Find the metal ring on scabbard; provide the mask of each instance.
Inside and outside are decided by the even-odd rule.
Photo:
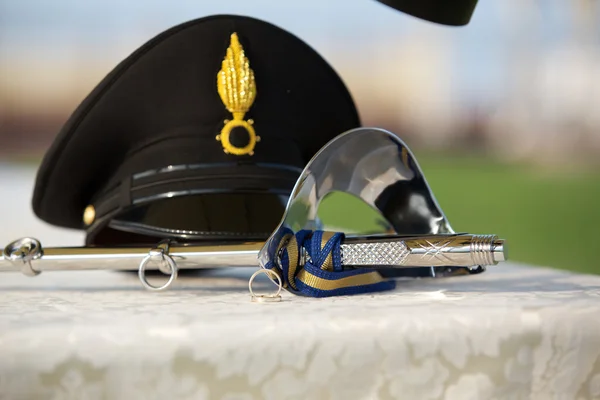
[[[265,269],[259,269],[252,275],[249,281],[249,290],[251,294],[251,301],[260,303],[265,302],[277,302],[281,301],[280,293],[282,289],[282,283],[281,279],[278,274],[271,270]],[[262,273],[269,275],[274,276],[277,281],[278,290],[275,294],[259,295],[255,294],[252,288],[252,284],[256,276]]]
[[[145,288],[154,291],[159,291],[167,289],[176,279],[178,275],[178,270],[177,265],[173,258],[168,254],[169,248],[169,244],[163,242],[155,248],[151,250],[148,254],[140,263],[138,271],[138,275],[141,282]],[[170,274],[168,281],[163,286],[154,286],[149,283],[146,276],[146,266],[149,261],[160,256],[161,265],[158,270],[166,274]],[[168,271],[165,267],[164,261],[166,261],[166,266],[168,266]]]

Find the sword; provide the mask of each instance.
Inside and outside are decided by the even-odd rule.
[[[165,290],[176,278],[179,269],[209,269],[227,267],[257,267],[257,258],[265,242],[247,242],[236,244],[175,243],[168,241],[159,242],[156,246],[144,247],[56,247],[44,248],[38,239],[27,237],[9,243],[4,249],[0,261],[0,272],[19,271],[28,276],[36,276],[45,271],[103,270],[128,271],[137,269],[142,283],[146,288],[153,290]],[[341,244],[341,263],[346,268],[368,268],[463,267],[474,267],[495,265],[507,259],[505,241],[494,235],[440,234],[414,236],[382,235],[346,237]],[[170,275],[169,281],[160,287],[150,285],[146,278],[145,270],[157,270]],[[301,248],[300,267],[306,262],[308,255],[305,248]]]

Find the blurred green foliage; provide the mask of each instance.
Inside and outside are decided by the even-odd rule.
[[[600,210],[596,207],[600,196],[600,172],[587,172],[556,166],[543,168],[517,164],[499,162],[484,156],[436,154],[429,152],[415,152],[418,161],[439,203],[455,231],[476,234],[495,234],[507,240],[509,257],[511,261],[588,273],[600,274],[600,267],[595,242],[600,237],[595,228],[600,225]],[[349,231],[356,229],[376,229],[377,215],[365,205],[359,205],[348,196],[337,196],[334,201],[322,201],[319,214],[325,223]]]
[[[596,242],[600,237],[595,228],[600,225],[600,211],[598,204],[600,197],[600,172],[583,170],[557,166],[547,167],[533,167],[525,165],[502,163],[489,158],[470,156],[455,156],[415,153],[417,159],[437,199],[455,230],[478,234],[497,234],[507,240],[509,259],[513,261],[589,273],[600,274],[600,264]]]

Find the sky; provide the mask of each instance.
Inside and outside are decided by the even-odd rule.
[[[462,27],[448,27],[420,20],[394,10],[373,0],[52,0],[0,0],[0,87],[11,96],[23,96],[28,91],[56,93],[63,87],[66,93],[72,85],[86,85],[77,94],[86,92],[115,65],[152,37],[173,26],[189,20],[213,14],[242,14],[264,19],[292,32],[307,42],[323,55],[343,77],[350,75],[357,85],[368,85],[368,80],[383,76],[409,74],[403,78],[410,81],[413,75],[440,87],[450,81],[452,94],[455,101],[471,104],[492,103],[502,96],[515,68],[525,57],[534,58],[573,38],[576,26],[572,19],[571,0],[480,0],[469,25]],[[575,0],[580,3],[596,4],[588,12],[600,22],[600,7],[595,0]],[[596,31],[583,36],[588,39],[600,36],[596,22]],[[380,60],[392,60],[394,65],[381,65]],[[414,69],[427,68],[427,74],[420,74]],[[397,87],[409,91],[405,83]],[[48,102],[48,97],[42,96],[40,102]],[[378,84],[385,90],[385,82]]]
[[[399,43],[412,35],[426,35],[450,41],[456,49],[455,58],[456,70],[460,71],[458,79],[463,75],[469,76],[471,82],[489,78],[489,73],[501,65],[506,29],[513,18],[515,0],[482,0],[478,6],[471,23],[465,27],[447,27],[423,21],[395,11],[373,0],[305,0],[301,1],[247,0],[169,0],[101,0],[0,0],[0,62],[9,63],[15,59],[37,60],[65,60],[84,52],[88,58],[114,63],[125,57],[149,38],[179,23],[207,15],[224,13],[243,14],[265,19],[295,33],[325,55],[333,53],[346,55],[344,59],[356,56],[358,64],[364,49],[378,43]],[[550,15],[551,25],[558,29],[560,24],[551,21],[555,18]],[[564,0],[543,0],[547,2],[559,3]],[[525,4],[530,0],[517,0]],[[559,7],[549,7],[550,12]]]

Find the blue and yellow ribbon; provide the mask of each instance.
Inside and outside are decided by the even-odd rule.
[[[344,269],[341,260],[341,246],[345,234],[330,232],[302,230],[295,234],[289,231],[282,238],[277,248],[277,253],[265,267],[279,274],[285,288],[293,293],[310,297],[326,297],[377,292],[394,289],[396,285],[395,280],[386,280],[377,271],[368,269]],[[307,255],[306,260],[301,260],[302,253]],[[279,264],[273,262],[279,257]]]

